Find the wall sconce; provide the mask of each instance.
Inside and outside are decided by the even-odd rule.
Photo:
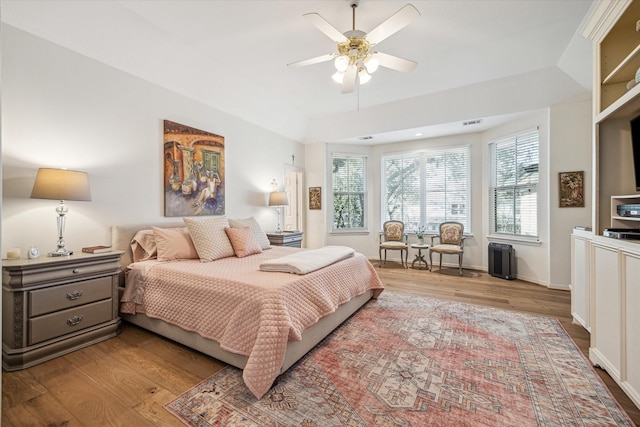
[[[282,191],[272,191],[269,196],[269,200],[268,205],[271,207],[276,207],[278,218],[278,225],[275,233],[282,233],[280,225],[280,207],[289,205],[287,193]]]
[[[80,201],[90,201],[91,197],[88,176],[86,172],[58,169],[39,168],[30,198],[60,200],[60,203],[56,209],[58,216],[57,220],[58,234],[57,250],[48,254],[53,257],[58,256],[68,256],[74,253],[65,248],[64,236],[65,220],[68,209],[64,202],[65,200]]]

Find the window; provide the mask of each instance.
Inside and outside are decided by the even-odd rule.
[[[491,172],[490,194],[491,206],[491,233],[527,237],[538,237],[537,211],[538,203],[538,188],[539,138],[537,129],[519,135],[494,142],[490,146]]]
[[[333,230],[360,230],[366,228],[366,157],[357,155],[344,155],[334,154],[332,157],[332,180],[333,202]]]
[[[463,223],[466,232],[470,232],[470,150],[468,146],[388,156],[382,158],[383,179],[382,214],[383,221],[392,219],[404,221],[407,231],[414,231],[422,224],[428,232],[438,232],[440,223],[451,220]]]

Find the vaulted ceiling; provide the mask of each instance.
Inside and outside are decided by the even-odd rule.
[[[373,136],[365,143],[377,143],[412,139],[417,131],[423,133],[422,137],[476,131],[502,123],[516,115],[558,103],[589,98],[591,82],[591,44],[579,35],[580,26],[594,2],[585,0],[528,0],[411,1],[422,17],[376,46],[380,51],[419,62],[417,68],[409,74],[380,68],[369,82],[351,94],[342,95],[339,85],[332,81],[333,63],[327,62],[303,68],[288,68],[288,63],[333,52],[337,45],[302,18],[304,13],[317,12],[342,32],[352,29],[352,14],[349,0],[313,1],[58,1],[2,0],[0,14],[3,22],[46,39],[104,63],[204,103],[289,138],[304,142],[360,142],[364,136]],[[356,28],[368,32],[408,2],[362,0],[356,11]],[[464,127],[461,122],[481,119],[480,125]]]

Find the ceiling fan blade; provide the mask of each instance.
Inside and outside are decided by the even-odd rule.
[[[407,4],[393,15],[375,28],[366,35],[366,39],[370,44],[374,45],[382,41],[413,22],[421,16],[419,12],[412,4]]]
[[[378,52],[376,52],[374,56],[379,61],[379,65],[388,68],[398,71],[403,72],[409,72],[413,70],[417,66],[417,62],[386,54]]]
[[[352,93],[354,89],[356,83],[357,77],[357,66],[351,65],[346,71],[343,79],[342,94]]]
[[[287,66],[295,68],[296,67],[302,67],[319,63],[329,61],[334,59],[335,55],[333,54],[328,54],[324,55],[312,58],[291,63],[287,64]]]
[[[304,18],[326,35],[333,40],[338,43],[342,43],[348,41],[347,37],[338,30],[331,24],[325,19],[317,13],[308,13],[303,15]]]

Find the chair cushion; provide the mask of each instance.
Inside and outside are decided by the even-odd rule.
[[[387,241],[380,244],[380,248],[385,249],[405,249],[407,248],[407,244],[403,243],[404,242],[392,241]]]
[[[436,245],[431,247],[430,250],[434,252],[436,252],[448,254],[458,254],[463,252],[462,248],[460,246],[456,245],[444,244],[439,244],[441,245]]]
[[[384,235],[385,233],[385,240],[390,241],[401,241],[403,238],[403,227],[401,223],[389,223],[385,225]]]
[[[456,244],[456,245],[460,244],[461,239],[462,235],[462,231],[461,227],[457,224],[449,224],[441,226],[441,233],[440,240],[441,238],[441,243],[446,244]]]

